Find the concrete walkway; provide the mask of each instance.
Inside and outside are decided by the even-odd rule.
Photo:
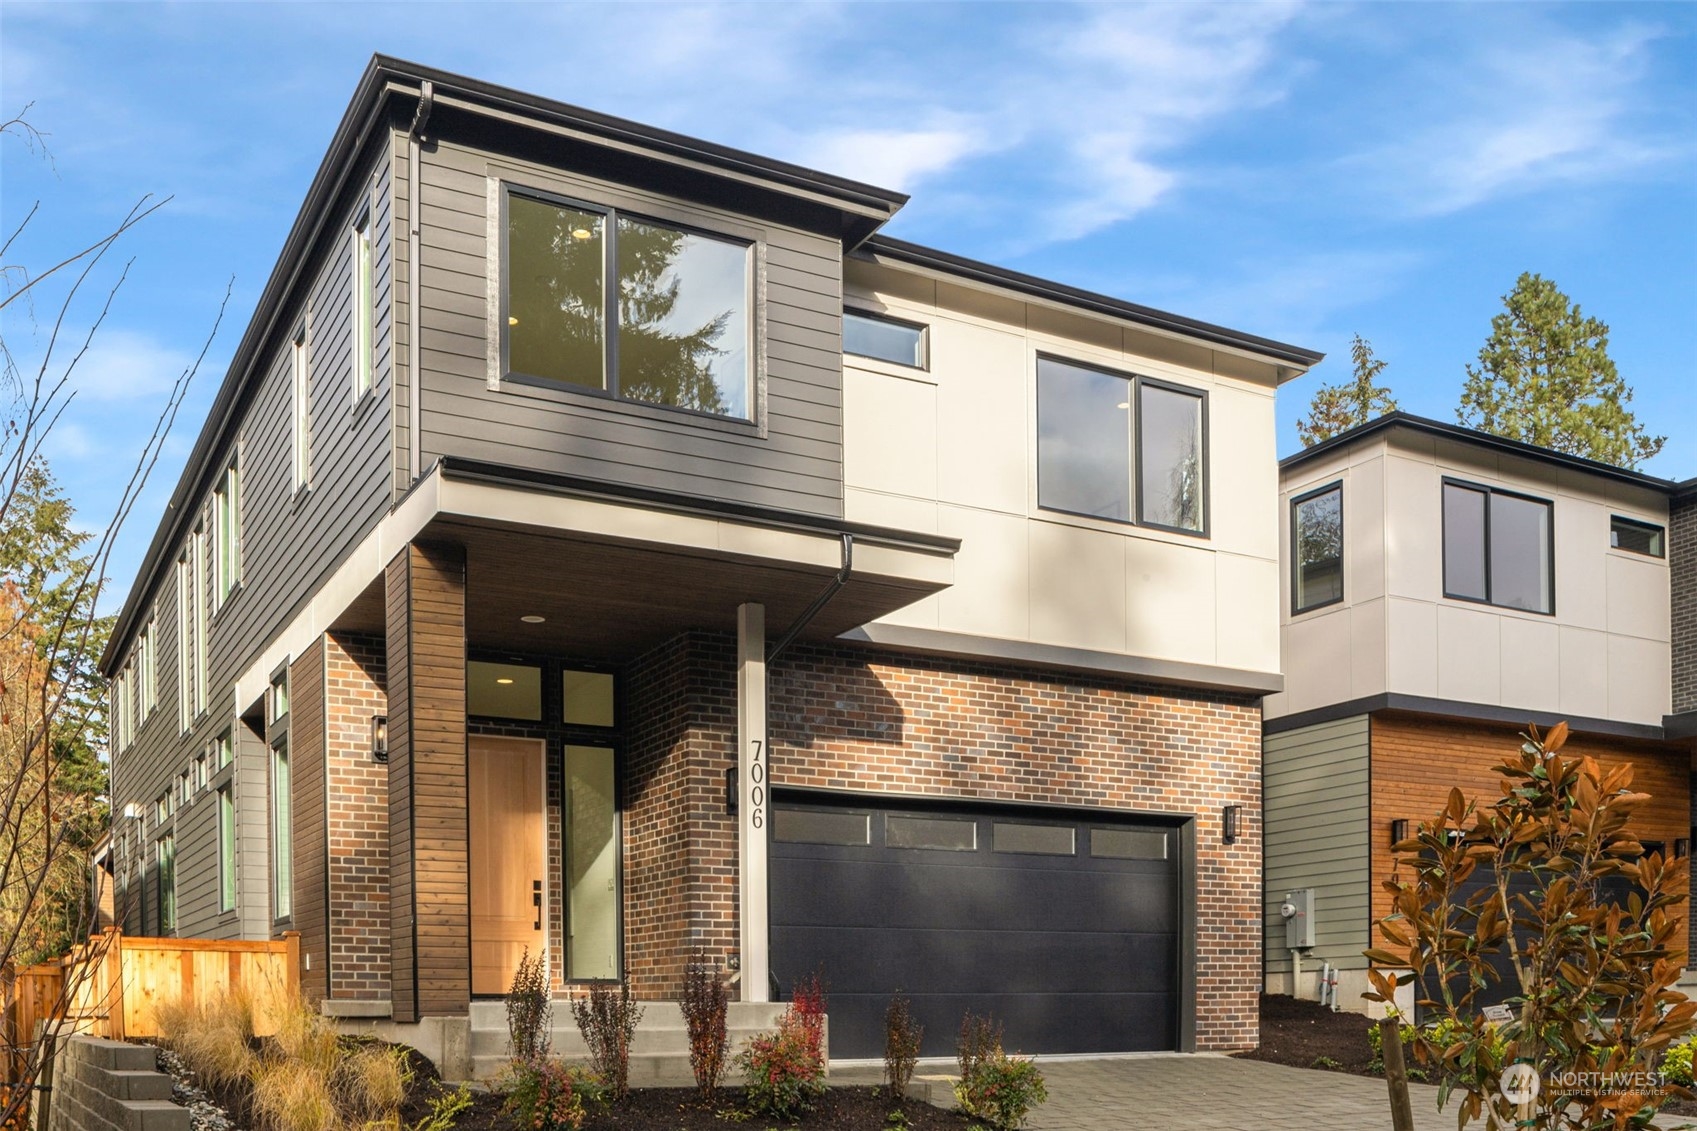
[[[1338,1073],[1300,1069],[1215,1055],[1168,1055],[1105,1059],[1040,1061],[1051,1099],[1030,1117],[1031,1131],[1261,1131],[1279,1126],[1307,1131],[1388,1131],[1391,1123],[1384,1081]],[[1456,1131],[1455,1115],[1438,1111],[1436,1087],[1412,1084],[1417,1131]],[[875,1083],[881,1080],[880,1067],[832,1068],[832,1083]],[[947,1082],[934,1077],[932,1103],[949,1094]],[[948,1071],[940,1066],[921,1066],[919,1076]]]

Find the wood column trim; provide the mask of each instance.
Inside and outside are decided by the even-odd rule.
[[[464,1015],[469,1011],[470,985],[465,678],[465,553],[460,546],[414,543],[397,555],[386,570],[391,902],[391,1000],[394,1020],[409,1023],[425,1016]]]

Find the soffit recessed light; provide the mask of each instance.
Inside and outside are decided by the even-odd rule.
[[[520,616],[521,622],[528,624],[540,624],[545,623],[546,617],[534,614]]]
[[[498,677],[495,682],[501,685],[510,685],[514,683],[513,677]]]

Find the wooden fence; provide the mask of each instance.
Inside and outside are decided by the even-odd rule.
[[[6,1047],[5,1080],[16,1080],[41,1022],[62,1018],[62,1030],[115,1039],[159,1036],[156,1006],[185,996],[205,1003],[244,990],[253,1000],[256,1036],[274,1034],[284,1008],[298,995],[300,962],[299,935],[290,931],[278,940],[255,941],[125,937],[117,928],[110,928],[54,963],[0,970],[0,992],[4,992],[0,1039]]]

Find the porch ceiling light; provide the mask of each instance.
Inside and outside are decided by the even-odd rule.
[[[546,617],[541,615],[533,614],[528,614],[520,617],[521,622],[532,625],[545,623]]]

